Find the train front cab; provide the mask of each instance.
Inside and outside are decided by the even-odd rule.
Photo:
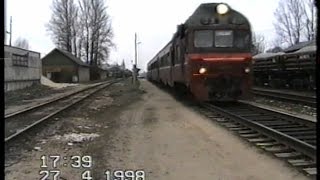
[[[187,56],[187,60],[189,67],[189,85],[191,92],[195,95],[197,99],[205,101],[233,101],[239,98],[248,97],[252,79],[251,74],[251,63],[252,59],[251,50],[251,34],[250,29],[238,30],[240,29],[232,29],[226,25],[220,29],[210,29],[206,27],[197,27],[190,29],[189,44],[188,48],[190,53]]]
[[[194,58],[191,57],[189,61],[192,68],[190,72],[190,88],[191,92],[195,95],[197,99],[204,101],[233,101],[241,97],[244,98],[249,96],[249,91],[251,87],[251,82],[252,78],[250,73],[251,67],[250,63],[251,59],[249,54],[238,55],[233,57],[224,57],[221,54],[220,57],[213,58],[214,55],[208,55],[200,57]]]
[[[251,28],[248,19],[240,13],[232,9],[227,4],[204,4],[197,9],[193,15],[189,18],[187,28],[188,43],[186,60],[188,65],[187,72],[188,70],[187,84],[190,90],[196,98],[202,101],[231,101],[248,96],[252,81],[251,72],[251,62],[252,58],[251,51]],[[212,13],[207,13],[209,8]]]

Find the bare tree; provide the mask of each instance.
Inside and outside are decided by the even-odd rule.
[[[103,61],[106,61],[109,55],[110,49],[113,45],[112,40],[113,35],[112,31],[111,22],[106,10],[107,8],[104,0],[79,0],[76,5],[73,0],[53,0],[53,8],[52,6],[53,14],[46,28],[51,32],[53,40],[57,46],[72,53],[76,56],[84,60],[87,64],[96,65],[102,64]]]
[[[79,11],[77,6],[72,1],[72,4],[70,4],[70,23],[71,35],[72,53],[77,57],[78,57],[78,53],[79,49],[78,50],[77,42],[79,39],[79,38],[78,34],[82,33],[79,31],[80,23],[80,19],[78,17],[78,13]]]
[[[53,0],[52,5],[52,15],[50,20],[48,24],[47,25],[47,31],[51,32],[52,38],[55,44],[60,48],[72,53],[76,55],[76,46],[75,42],[76,34],[75,28],[77,13],[77,8],[73,0]]]
[[[110,49],[113,45],[112,40],[113,35],[112,31],[111,22],[106,10],[107,8],[103,0],[93,0],[89,1],[83,0],[79,2],[80,8],[81,16],[84,27],[84,33],[86,38],[84,38],[84,50],[85,54],[86,62],[92,65],[97,65],[101,64],[107,59],[109,55]]]
[[[106,62],[106,61],[109,57],[110,53],[110,48],[115,47],[115,45],[112,41],[113,35],[112,26],[111,28],[111,23],[108,16],[107,16],[104,21],[102,21],[100,30],[99,32],[97,49],[97,53],[96,58],[97,56],[97,61]]]
[[[19,47],[25,49],[27,49],[27,51],[30,47],[28,41],[25,39],[20,37],[15,41],[14,46]]]
[[[298,43],[304,40],[311,40],[315,38],[316,22],[315,9],[314,5],[313,0],[298,0],[280,0],[278,7],[274,13],[276,20],[274,24],[275,29],[281,43],[285,43],[290,46]]]
[[[78,52],[77,50],[78,55],[77,53],[77,57],[82,58],[83,58],[83,47],[85,35],[84,34],[84,27],[79,17],[79,20],[76,26],[77,30],[78,28],[77,39],[77,43],[76,41]]]
[[[85,59],[86,63],[89,64],[90,62],[89,56],[90,48],[89,50],[90,36],[90,14],[91,8],[90,4],[88,0],[81,0],[83,1],[79,1],[80,13],[80,17],[82,24],[81,23],[82,29],[82,34],[84,38],[83,42]]]
[[[261,53],[265,51],[266,45],[265,39],[264,36],[259,34],[253,33],[252,38],[252,42],[254,47],[253,48],[253,55]]]
[[[307,40],[313,40],[315,39],[316,31],[316,25],[317,27],[316,18],[316,9],[315,4],[313,0],[304,0],[302,5],[303,7],[304,22],[305,22],[304,34]]]

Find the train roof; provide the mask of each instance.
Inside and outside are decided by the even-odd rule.
[[[276,53],[261,53],[254,56],[253,55],[253,59],[265,59],[280,55],[283,55],[285,53],[283,52],[280,52]]]
[[[148,66],[157,60],[159,56],[163,56],[165,54],[169,52],[172,45],[172,41],[170,41],[157,53],[147,65]]]
[[[198,7],[190,17],[185,21],[185,25],[190,26],[196,26],[200,25],[203,26],[205,22],[209,24],[206,25],[216,26],[215,25],[227,24],[242,25],[250,26],[248,19],[243,15],[239,12],[231,8],[228,4],[224,3],[203,3],[198,6]],[[229,8],[230,9],[227,15],[221,15],[217,13],[216,9],[219,4],[226,4]]]
[[[198,7],[190,17],[185,21],[184,25],[187,26],[203,26],[206,22],[207,24],[205,25],[211,26],[215,26],[223,24],[236,25],[234,26],[241,25],[250,28],[250,24],[247,18],[243,15],[237,11],[231,8],[228,4],[224,3],[203,3],[198,6]],[[172,38],[166,46],[161,49],[152,59],[147,65],[148,66],[155,62],[158,58],[158,57],[163,55],[167,53],[172,45]],[[227,15],[221,15],[217,13],[216,9],[219,4],[225,4],[229,7],[229,11]],[[177,33],[176,31],[173,36],[174,38]]]
[[[296,51],[301,49],[307,46],[308,46],[312,45],[311,46],[316,44],[314,39],[313,41],[309,41],[303,42],[298,43],[285,49],[284,52],[288,53]]]
[[[304,47],[297,51],[290,53],[287,54],[296,54],[311,53],[316,52],[317,48],[318,47],[314,44]]]

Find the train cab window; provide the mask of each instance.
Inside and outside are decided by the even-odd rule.
[[[248,31],[238,30],[240,31],[236,31],[235,34],[234,46],[238,48],[244,48],[249,47],[250,43],[250,35]]]
[[[211,30],[197,30],[196,32],[195,30],[194,37],[195,37],[194,40],[194,46],[197,47],[212,47],[213,45],[213,31]]]
[[[233,45],[233,31],[229,30],[218,30],[216,31],[215,32],[215,47],[232,47]]]

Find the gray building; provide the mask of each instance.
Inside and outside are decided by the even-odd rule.
[[[16,47],[4,45],[5,56],[4,61],[5,66],[4,71],[5,69],[5,87],[4,85],[5,92],[24,88],[32,85],[33,84],[40,84],[42,66],[40,58],[40,53]]]
[[[42,71],[44,76],[55,82],[62,83],[71,83],[86,82],[90,80],[90,72],[89,65],[85,63],[78,58],[77,58],[69,52],[56,48],[49,53],[44,57],[42,59]]]

